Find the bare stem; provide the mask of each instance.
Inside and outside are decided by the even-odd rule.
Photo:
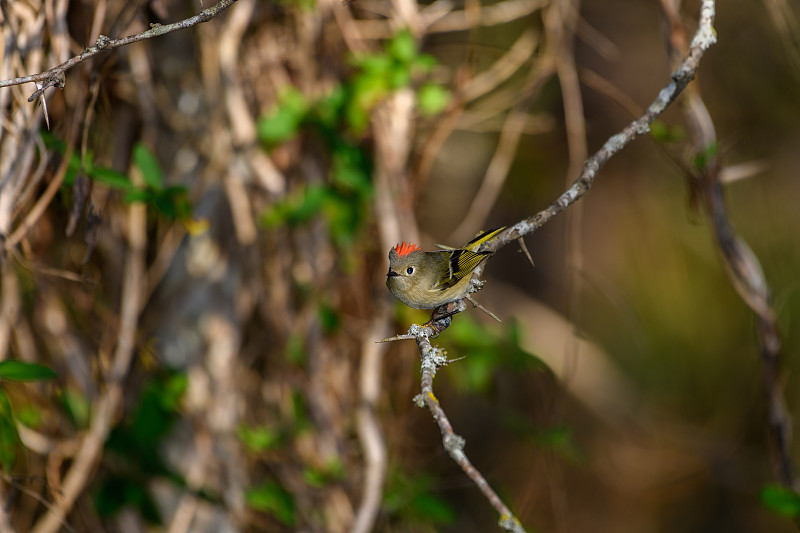
[[[28,101],[32,101],[41,95],[43,91],[52,86],[63,88],[65,81],[64,73],[78,64],[100,53],[133,43],[191,27],[210,20],[236,2],[238,0],[222,0],[215,5],[202,11],[196,15],[175,23],[163,25],[159,24],[153,25],[150,29],[143,32],[118,39],[112,39],[104,35],[100,35],[93,46],[55,67],[37,74],[3,80],[0,80],[0,88],[34,82],[44,82],[37,85],[37,90],[29,97]]]
[[[699,25],[691,44],[688,54],[672,74],[670,82],[662,89],[657,97],[640,117],[633,121],[617,134],[609,138],[599,150],[587,159],[581,173],[569,188],[544,210],[508,228],[493,239],[482,246],[482,250],[494,251],[524,235],[531,234],[565,209],[587,195],[599,171],[611,157],[621,150],[637,137],[648,132],[650,126],[683,91],[694,78],[704,53],[716,42],[716,32],[713,26],[715,11],[715,0],[702,0]]]
[[[432,346],[429,338],[434,328],[412,325],[408,335],[414,335],[421,357],[422,374],[421,379],[421,394],[415,398],[415,403],[421,407],[426,407],[439,427],[442,437],[442,442],[445,449],[451,457],[474,483],[484,495],[499,515],[498,524],[503,530],[518,533],[524,533],[525,529],[479,471],[474,467],[464,451],[465,443],[464,438],[454,432],[453,428],[444,410],[433,392],[433,379],[438,368],[448,363],[443,351]]]
[[[508,228],[482,246],[482,250],[493,251],[536,230],[568,207],[587,195],[599,171],[608,160],[638,136],[649,131],[649,126],[683,91],[694,78],[705,51],[716,42],[716,33],[713,27],[715,8],[715,0],[702,0],[700,21],[688,53],[671,76],[671,80],[642,115],[627,126],[619,133],[609,138],[601,148],[585,162],[584,168],[574,183],[546,209]],[[442,310],[435,310],[429,323],[423,326],[412,325],[406,338],[412,337],[416,340],[421,358],[421,394],[415,398],[416,405],[427,407],[441,432],[443,445],[452,458],[481,491],[500,516],[498,525],[506,531],[521,532],[525,531],[521,524],[480,473],[471,463],[464,452],[465,439],[456,434],[444,410],[433,392],[433,379],[437,369],[448,362],[442,350],[431,345],[430,338],[436,336],[449,325],[452,313],[448,313],[444,319],[438,314]],[[473,275],[478,279],[483,269],[479,266]],[[762,322],[762,330],[769,331],[769,325]],[[765,356],[764,361],[772,360]]]

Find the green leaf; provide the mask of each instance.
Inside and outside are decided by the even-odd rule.
[[[381,53],[383,54],[367,54],[355,58],[353,62],[355,66],[361,69],[363,73],[360,77],[367,77],[376,78],[385,77],[393,65],[392,59],[388,55]]]
[[[246,489],[245,494],[245,500],[248,506],[253,509],[271,514],[279,521],[285,525],[293,527],[295,523],[295,508],[294,499],[291,494],[274,482],[268,482],[260,486]]]
[[[290,87],[279,96],[279,105],[269,113],[258,120],[257,127],[257,134],[262,143],[273,146],[289,140],[297,133],[308,112],[309,105],[304,95],[298,90]]]
[[[398,61],[407,65],[411,63],[417,54],[417,45],[415,40],[410,31],[406,29],[395,35],[389,43],[387,52]]]
[[[398,470],[390,471],[384,496],[383,506],[387,513],[408,522],[409,526],[420,523],[449,524],[454,522],[457,517],[457,513],[447,501],[432,493],[433,482],[431,478],[423,474],[409,476]],[[416,530],[419,528],[407,528],[411,530]]]
[[[188,201],[188,188],[181,186],[174,186],[156,192],[152,198],[152,206],[162,215],[172,220],[179,219],[185,219],[191,216],[191,206]]]
[[[760,496],[762,504],[769,509],[777,514],[796,518],[800,516],[800,496],[791,489],[775,485],[768,485],[762,489]]]
[[[0,363],[0,379],[12,381],[33,381],[57,378],[57,374],[50,368],[42,365],[15,360],[5,360]]]
[[[157,505],[143,483],[128,476],[114,475],[104,480],[95,495],[95,507],[101,517],[109,517],[115,515],[124,508],[129,507],[135,508],[147,522],[153,524],[161,524],[162,520]]]
[[[153,192],[145,189],[138,189],[134,188],[126,191],[124,198],[125,203],[130,203],[139,202],[148,203],[152,202],[154,196]]]
[[[101,183],[107,184],[110,188],[126,190],[133,188],[133,185],[130,181],[127,176],[112,169],[101,167],[95,167],[88,173],[91,178]]]
[[[557,426],[550,429],[541,430],[536,432],[535,439],[539,445],[543,448],[551,450],[559,454],[570,461],[577,462],[583,459],[585,455],[574,439],[572,431],[569,427],[563,426]]]
[[[357,148],[348,145],[345,145],[334,148],[331,174],[333,183],[339,187],[356,192],[359,196],[366,197],[372,194],[372,184],[370,178],[370,164],[365,154]]]
[[[137,409],[132,420],[131,429],[137,440],[144,448],[153,446],[168,433],[177,417],[180,402],[188,386],[187,377],[181,374],[175,374],[160,380],[154,380],[147,383],[142,392]]]
[[[289,110],[285,109],[278,109],[268,116],[262,117],[258,120],[257,127],[257,132],[259,140],[268,145],[276,145],[286,141],[293,137],[297,132],[300,125],[300,121],[296,115]]]
[[[37,405],[31,404],[18,409],[17,410],[16,417],[17,421],[33,429],[39,429],[43,422],[43,417],[42,410]]]
[[[429,494],[421,494],[412,500],[411,505],[415,508],[415,512],[427,521],[437,524],[452,524],[458,516],[457,512],[450,504],[440,497]]]
[[[685,136],[684,131],[679,126],[669,127],[667,124],[660,120],[655,120],[650,126],[650,135],[657,141],[664,143],[670,143],[682,140]]]
[[[288,361],[298,366],[302,366],[305,362],[307,357],[306,356],[304,337],[296,332],[292,332],[288,337],[285,349],[285,356]]]
[[[291,197],[268,208],[262,213],[260,219],[263,226],[274,227],[284,223],[295,224],[306,222],[321,212],[324,204],[330,195],[330,191],[324,186],[316,185],[307,187]]]
[[[321,304],[318,309],[318,317],[321,325],[324,332],[330,334],[335,332],[340,328],[341,322],[337,310],[326,304]]]
[[[66,143],[62,140],[55,136],[56,135],[49,131],[40,131],[40,135],[43,141],[46,148],[51,149],[62,154],[66,152]]]
[[[305,468],[302,472],[302,477],[306,484],[312,487],[319,488],[324,487],[327,483],[327,479],[324,472],[320,470],[312,468]]]
[[[314,109],[316,118],[322,125],[329,129],[336,128],[340,119],[347,101],[348,93],[342,85],[336,85],[328,96],[316,104]]]
[[[163,408],[168,412],[177,412],[184,396],[188,388],[189,382],[187,374],[177,373],[168,377],[162,386],[160,401]]]
[[[318,468],[308,467],[302,470],[302,474],[304,481],[310,486],[319,488],[329,484],[337,480],[342,480],[345,472],[342,462],[339,458],[334,458],[326,462],[324,468]]]
[[[134,163],[141,172],[142,178],[147,187],[157,190],[160,190],[163,186],[163,174],[160,166],[154,154],[142,143],[138,143],[134,146],[133,153],[133,159]]]
[[[411,72],[410,67],[404,64],[397,64],[390,72],[387,85],[390,89],[394,90],[408,86],[411,82]]]
[[[281,437],[279,433],[268,427],[264,426],[255,427],[253,426],[241,425],[237,430],[237,435],[240,441],[247,447],[249,451],[256,453],[278,448],[281,442]]]
[[[352,242],[358,231],[361,224],[362,216],[362,203],[355,198],[338,195],[333,196],[325,206],[325,212],[330,235],[336,244],[341,247],[345,246]]]
[[[421,112],[425,115],[431,116],[439,113],[445,109],[449,103],[451,96],[449,91],[440,85],[429,83],[421,86],[418,92],[418,105]]]
[[[88,428],[91,414],[91,405],[88,398],[80,392],[71,388],[66,388],[62,395],[62,401],[69,417],[74,425],[80,429]]]
[[[294,431],[297,433],[305,432],[311,428],[310,416],[309,411],[306,405],[306,399],[302,392],[298,390],[292,390],[292,403],[294,419],[293,421],[294,427]]]
[[[437,61],[434,56],[427,54],[419,54],[414,60],[412,64],[412,68],[416,70],[421,72],[426,73],[430,71],[437,65]]]
[[[364,130],[368,124],[369,120],[368,112],[388,94],[390,89],[389,75],[361,75],[354,78],[351,83],[352,97],[345,111],[347,121],[351,128],[356,132],[360,132]]]
[[[19,439],[10,403],[8,398],[4,390],[0,387],[0,465],[7,474],[14,465],[16,458]]]
[[[696,154],[692,162],[695,169],[704,170],[714,161],[718,153],[719,146],[717,143],[713,143],[702,151]]]
[[[517,373],[522,370],[533,370],[551,372],[549,368],[541,359],[523,350],[519,344],[519,325],[515,320],[500,328],[484,326],[468,316],[463,316],[449,327],[450,336],[444,340],[445,346],[454,357],[463,354],[469,354],[463,364],[453,366],[448,375],[454,384],[466,392],[487,392],[497,371],[502,368],[510,369]]]

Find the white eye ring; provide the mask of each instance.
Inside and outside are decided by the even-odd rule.
[[[408,267],[406,270],[406,272],[408,275],[412,275],[414,272],[414,267]]]

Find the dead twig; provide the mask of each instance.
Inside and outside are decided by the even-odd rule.
[[[696,192],[702,195],[720,253],[730,281],[742,299],[752,310],[757,317],[763,387],[767,400],[768,420],[767,424],[774,453],[779,480],[785,486],[794,490],[798,489],[791,457],[791,443],[792,421],[784,400],[780,377],[781,342],[775,314],[769,304],[769,289],[759,261],[747,244],[737,235],[727,215],[723,192],[723,167],[716,147],[718,142],[713,121],[698,90],[690,90],[685,95],[686,105],[682,108],[691,133],[695,153],[709,154],[709,159],[702,169],[689,171],[688,176]],[[669,43],[673,57],[686,48],[686,31],[676,3],[662,0],[662,8],[670,24]]]
[[[687,55],[672,75],[671,80],[645,112],[620,132],[608,139],[601,149],[587,160],[581,173],[569,188],[546,209],[508,228],[482,246],[482,250],[495,251],[502,246],[533,232],[587,194],[599,171],[608,160],[638,136],[647,132],[650,124],[673,102],[695,76],[701,59],[706,50],[716,42],[716,34],[713,25],[715,10],[715,0],[702,0],[700,23]],[[444,446],[453,459],[476,485],[499,514],[499,526],[507,531],[525,531],[520,523],[469,460],[464,452],[464,439],[455,433],[442,407],[433,392],[433,378],[437,369],[445,364],[447,360],[442,350],[431,346],[430,338],[440,334],[450,323],[452,313],[437,319],[437,309],[426,326],[412,325],[407,336],[397,336],[407,338],[412,335],[416,341],[422,361],[421,394],[414,399],[417,405],[427,407],[440,429]],[[482,266],[477,268],[473,279],[478,279],[482,271]],[[463,310],[463,301],[458,301],[458,307]]]
[[[163,25],[159,24],[152,25],[150,29],[140,33],[118,39],[112,39],[104,35],[100,35],[93,46],[55,67],[37,74],[3,80],[0,80],[0,88],[35,82],[42,82],[37,85],[37,90],[27,99],[30,103],[40,96],[47,89],[52,86],[63,88],[65,81],[65,73],[78,64],[102,52],[176,31],[181,30],[209,21],[238,0],[222,0],[214,6],[203,10],[198,14],[175,23]]]
[[[716,32],[713,26],[715,11],[715,0],[703,0],[699,25],[691,44],[688,54],[672,74],[671,79],[641,116],[627,125],[623,130],[609,138],[600,149],[587,159],[579,176],[568,189],[544,210],[509,227],[481,247],[481,251],[494,251],[525,235],[533,233],[568,207],[587,195],[599,171],[608,160],[639,136],[648,132],[650,124],[677,98],[694,78],[703,55],[716,41]],[[483,270],[479,267],[475,270],[478,275]]]
[[[417,395],[414,400],[415,404],[420,407],[426,407],[439,427],[442,437],[442,442],[445,449],[452,458],[481,491],[499,515],[498,524],[503,530],[518,533],[526,531],[521,524],[479,471],[474,467],[464,451],[466,442],[460,435],[456,434],[444,410],[433,392],[433,380],[438,368],[449,363],[444,351],[431,345],[430,338],[435,332],[434,328],[424,326],[412,325],[409,331],[409,335],[413,335],[417,343],[421,358],[421,394]]]

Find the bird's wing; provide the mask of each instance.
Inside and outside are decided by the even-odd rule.
[[[441,279],[434,285],[433,290],[444,290],[453,286],[466,276],[470,275],[475,268],[490,254],[488,252],[478,253],[463,249],[458,249],[451,252],[438,252],[441,253],[450,253],[449,270],[444,273]]]

